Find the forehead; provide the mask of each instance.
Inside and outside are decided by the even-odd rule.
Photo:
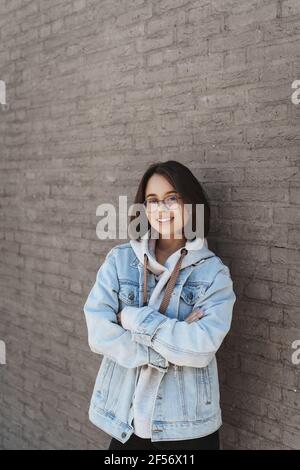
[[[146,186],[145,191],[145,196],[147,197],[150,195],[154,195],[160,197],[162,197],[166,195],[170,192],[170,194],[176,192],[177,192],[173,185],[163,176],[158,174],[153,174],[149,179]]]

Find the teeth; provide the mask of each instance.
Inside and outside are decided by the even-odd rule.
[[[161,218],[163,219],[158,219],[158,221],[163,222],[169,221],[172,219],[170,218]]]

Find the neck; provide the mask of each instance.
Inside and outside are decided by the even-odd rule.
[[[160,235],[158,240],[157,238],[156,247],[157,249],[162,252],[172,253],[176,251],[180,248],[185,246],[186,242],[186,238],[185,237],[179,238],[181,239],[175,238],[170,238],[162,239]]]

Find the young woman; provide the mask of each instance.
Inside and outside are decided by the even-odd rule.
[[[233,308],[236,298],[229,269],[208,247],[207,239],[210,211],[204,192],[199,182],[188,168],[179,162],[170,160],[150,166],[141,179],[134,202],[143,205],[148,226],[146,232],[132,238],[129,242],[117,245],[110,250],[98,271],[95,283],[84,306],[88,332],[88,339],[91,350],[103,356],[95,384],[89,410],[89,419],[98,427],[113,437],[108,449],[195,449],[219,449],[219,429],[222,423],[216,353],[231,326]],[[202,231],[203,236],[186,234],[187,223],[197,233],[196,204],[203,205]],[[133,223],[136,216],[130,216]]]

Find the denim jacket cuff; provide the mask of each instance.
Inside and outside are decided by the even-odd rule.
[[[165,358],[159,353],[152,348],[150,346],[148,349],[148,362],[150,366],[155,368],[159,370],[160,371],[165,371],[168,369],[169,363],[167,359]]]
[[[141,307],[125,306],[122,310],[121,316],[121,320],[123,328],[130,330],[134,336],[139,337],[141,343],[150,346],[151,344],[151,340],[160,324],[168,320],[168,317],[154,310],[150,306]]]

